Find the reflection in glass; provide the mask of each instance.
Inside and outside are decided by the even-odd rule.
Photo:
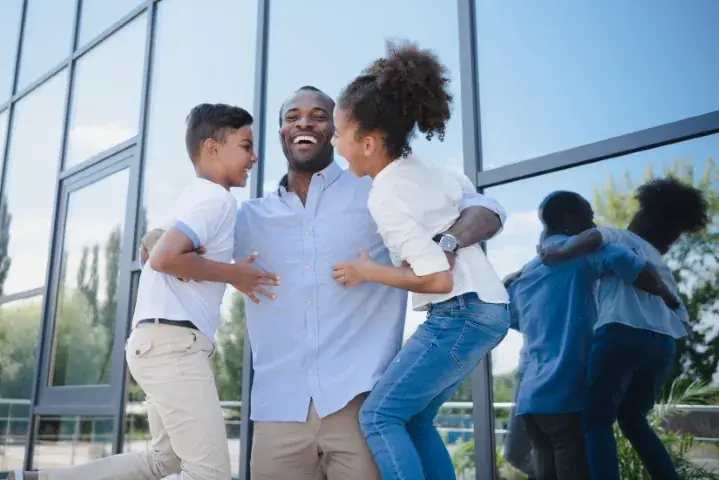
[[[0,294],[10,294],[44,286],[55,195],[57,170],[60,154],[67,74],[64,70],[19,101],[15,109],[10,133],[8,159],[3,195],[0,199],[0,212],[3,212],[0,228],[0,264],[4,265],[0,271],[4,272],[0,277]],[[38,128],[38,118],[42,118],[42,129]]]
[[[715,60],[719,36],[716,21],[719,16],[719,2],[707,1],[694,3],[692,8],[685,8],[682,2],[624,1],[555,3],[528,2],[519,10],[506,1],[478,0],[476,9],[478,61],[484,167],[488,169],[702,114],[719,109],[719,96],[715,90],[719,80],[719,63]]]
[[[2,2],[2,15],[0,15],[0,104],[4,103],[11,94],[12,84],[14,73],[14,66],[19,36],[23,0],[6,0]]]
[[[9,109],[5,109],[0,115],[0,161],[1,163],[4,158],[6,136],[6,133],[8,114]],[[0,165],[0,185],[2,184],[3,172],[3,168],[1,164]]]
[[[28,0],[25,24],[23,35],[17,92],[28,86],[61,62],[69,57],[72,47],[72,33],[77,0]]]
[[[82,464],[108,456],[112,454],[113,428],[113,417],[59,416],[42,416],[37,419],[37,432],[32,465],[33,469],[47,469],[67,467]]]
[[[125,169],[70,194],[68,202],[58,294],[52,368],[51,385],[58,386],[106,384],[109,380],[112,352],[115,336],[119,271],[129,172]]]
[[[136,135],[138,127],[141,99],[146,29],[146,13],[142,15],[81,57],[76,65],[67,151],[64,168],[75,165]]]
[[[145,167],[144,200],[139,235],[144,234],[146,228],[155,228],[170,220],[173,203],[189,180],[193,178],[194,172],[184,145],[185,119],[192,107],[200,103],[229,103],[252,111],[254,98],[255,25],[257,0],[171,0],[158,3],[157,11],[148,124],[148,134]],[[240,201],[249,198],[249,188],[233,190]],[[178,52],[183,52],[182,57],[188,61],[178,61]],[[231,45],[231,52],[217,45]],[[238,28],[237,19],[243,19],[242,28]]]
[[[265,192],[273,191],[281,177],[286,173],[286,162],[278,140],[278,114],[282,104],[295,90],[305,85],[313,85],[335,98],[348,83],[373,61],[385,54],[386,39],[405,39],[419,43],[420,47],[433,49],[448,69],[454,98],[452,120],[448,123],[445,142],[439,142],[436,138],[429,143],[419,134],[412,146],[416,155],[426,160],[440,162],[458,170],[463,171],[463,151],[461,122],[460,74],[457,8],[456,2],[429,2],[420,9],[413,0],[368,0],[364,2],[338,2],[330,0],[315,1],[311,9],[300,3],[289,0],[271,2],[268,65],[268,102],[265,145]],[[300,25],[323,25],[323,39],[342,39],[338,41],[322,41],[322,48],[297,42],[305,33],[300,33]],[[345,168],[347,163],[337,155],[336,160]]]
[[[496,238],[488,242],[487,255],[501,277],[519,269],[535,257],[537,244],[542,228],[537,213],[538,204],[550,192],[561,189],[575,191],[592,202],[598,224],[622,228],[626,227],[636,208],[632,195],[636,187],[651,178],[672,174],[702,189],[710,203],[714,222],[707,232],[685,237],[665,257],[680,279],[679,286],[691,317],[693,335],[680,342],[679,353],[671,380],[697,380],[711,382],[716,375],[719,356],[719,317],[716,310],[719,305],[719,291],[716,287],[719,274],[719,223],[719,169],[713,159],[719,155],[719,135],[714,135],[571,169],[488,189],[485,193],[500,202],[509,211],[505,230]],[[511,329],[509,334],[492,355],[494,402],[513,402],[515,374],[523,338]],[[505,425],[508,410],[497,408],[496,426],[500,429]]]
[[[133,9],[143,2],[143,0],[115,0],[111,2],[100,0],[82,0],[81,13],[77,44],[78,48],[82,47],[89,41],[93,39]]]
[[[0,471],[16,468],[22,468],[29,425],[29,409],[34,382],[37,357],[37,342],[41,321],[42,297],[34,297],[0,305],[0,379],[0,424],[3,448],[0,448]]]

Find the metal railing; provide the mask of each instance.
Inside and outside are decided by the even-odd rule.
[[[85,459],[89,456],[102,456],[107,454],[105,446],[112,443],[112,432],[100,433],[96,432],[95,419],[87,418],[91,423],[90,435],[83,435],[80,426],[85,417],[79,416],[62,416],[62,420],[66,425],[70,423],[67,433],[60,432],[49,434],[39,433],[37,437],[38,445],[49,449],[51,445],[60,449],[52,455],[62,456],[64,462],[75,463],[75,459]],[[28,399],[0,399],[0,471],[8,469],[8,463],[17,463],[17,458],[7,459],[8,455],[13,451],[12,457],[23,455],[29,424],[28,414],[30,403]],[[442,407],[437,418],[438,429],[450,447],[460,441],[465,441],[471,438],[474,432],[472,416],[473,402],[446,402]],[[135,422],[130,420],[134,417],[143,417],[146,413],[144,402],[131,402],[126,405],[126,419],[127,423],[125,447],[126,451],[149,447],[150,438],[147,429],[135,430]],[[241,401],[223,401],[221,404],[225,412],[227,428],[231,431],[237,431],[238,435],[228,435],[228,442],[239,442],[239,411],[243,405]],[[719,405],[674,405],[676,409],[688,412],[719,412]],[[509,411],[515,404],[510,402],[497,402],[493,404],[495,411]],[[500,443],[507,432],[506,429],[496,428],[494,432]],[[696,441],[719,443],[719,438],[696,437]],[[35,454],[42,454],[41,448]]]

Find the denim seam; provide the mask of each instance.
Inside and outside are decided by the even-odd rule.
[[[383,442],[392,462],[395,472],[398,477],[401,473],[398,467],[398,463],[388,442],[381,429],[379,429],[378,433]],[[398,385],[405,379],[416,365],[426,356],[436,340],[436,335],[433,341],[417,359],[405,372],[395,384]],[[391,391],[391,388],[382,398],[375,410],[373,420],[376,426],[379,412]],[[408,479],[400,478],[400,480],[410,480]]]

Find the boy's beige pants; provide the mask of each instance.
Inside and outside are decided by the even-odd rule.
[[[133,330],[126,344],[126,357],[131,374],[147,395],[147,412],[152,442],[151,451],[128,453],[109,457],[77,466],[40,472],[41,480],[156,480],[178,472],[182,480],[231,480],[231,467],[224,420],[209,359],[214,352],[214,345],[204,334],[187,328],[157,324],[145,324]]]

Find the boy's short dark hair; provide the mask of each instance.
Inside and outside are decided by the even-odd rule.
[[[187,151],[191,161],[195,162],[202,144],[205,140],[212,138],[219,142],[223,140],[225,135],[231,130],[236,130],[253,123],[253,117],[249,112],[242,108],[225,104],[212,104],[205,103],[195,106],[189,113],[186,120],[187,126],[185,140]]]
[[[580,215],[586,213],[588,202],[582,196],[577,193],[569,191],[556,191],[546,197],[540,206],[540,219],[545,226],[553,231],[559,230],[563,227],[564,217],[565,214],[571,214]]]

